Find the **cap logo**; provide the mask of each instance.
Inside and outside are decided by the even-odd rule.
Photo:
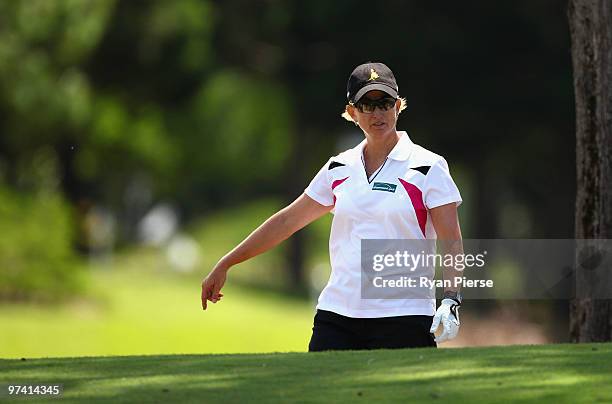
[[[372,81],[379,78],[379,76],[377,72],[372,68],[370,70],[370,79],[369,77],[368,81]]]

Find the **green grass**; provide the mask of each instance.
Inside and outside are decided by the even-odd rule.
[[[306,351],[310,336],[314,307],[314,302],[287,298],[273,293],[257,292],[228,285],[224,290],[225,296],[222,302],[213,305],[205,312],[201,310],[199,281],[154,270],[93,271],[94,299],[60,306],[43,307],[39,305],[7,304],[0,305],[0,358],[82,356],[148,354]]]
[[[391,350],[344,352],[223,355],[190,355],[107,357],[19,360],[0,360],[0,383],[64,383],[64,396],[62,402],[281,402],[418,402],[429,401],[462,403],[495,402],[549,402],[553,403],[611,402],[612,344],[593,344],[575,345],[514,346],[485,348]]]
[[[273,291],[286,289],[288,277],[282,257],[282,246],[237,266],[230,273],[223,301],[205,312],[199,307],[200,282],[218,259],[240,241],[280,206],[278,201],[265,199],[244,204],[240,209],[230,208],[206,217],[188,229],[201,247],[201,261],[193,273],[178,274],[172,270],[163,251],[146,248],[134,248],[116,255],[107,267],[88,269],[86,273],[90,290],[85,291],[85,298],[62,305],[48,305],[0,302],[0,358],[41,357],[190,353],[223,353],[289,351],[305,351],[310,338],[315,302],[289,298]],[[320,257],[309,253],[308,268],[319,268],[319,278],[327,280],[329,269],[326,246],[329,223],[320,220],[313,235]]]
[[[235,267],[230,273],[223,301],[203,312],[200,307],[200,282],[219,258],[240,241],[280,206],[275,200],[259,200],[240,208],[218,212],[193,225],[190,231],[201,247],[202,260],[194,273],[179,275],[171,269],[163,252],[145,248],[136,248],[115,256],[108,268],[90,269],[88,298],[67,304],[43,306],[39,304],[10,304],[0,301],[0,358],[81,356],[149,354],[269,352],[305,351],[310,337],[315,303],[307,300],[292,299],[271,291],[283,289],[287,282],[287,275],[282,258],[282,251],[278,248]],[[237,285],[255,285],[269,288],[269,292],[255,291],[250,287]],[[321,220],[317,234],[328,231]],[[316,266],[318,261],[310,259],[309,267]],[[324,254],[327,265],[323,270],[328,277],[328,261]],[[326,251],[326,239],[319,250]]]

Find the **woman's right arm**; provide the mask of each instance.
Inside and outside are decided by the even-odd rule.
[[[237,246],[222,258],[218,262],[202,283],[202,293],[201,297],[203,310],[207,309],[207,300],[216,303],[222,296],[220,291],[225,282],[228,270],[235,265],[269,250],[274,247],[297,231],[330,211],[334,207],[321,205],[303,193],[292,203],[269,218]]]

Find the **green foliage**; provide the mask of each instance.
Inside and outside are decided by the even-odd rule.
[[[470,180],[471,193],[465,193],[462,222],[467,235],[495,236],[521,215],[519,236],[570,234],[572,213],[571,194],[566,179],[572,177],[573,142],[571,119],[571,78],[563,7],[546,7],[526,0],[464,11],[403,2],[373,9],[364,1],[273,2],[184,0],[117,1],[113,0],[0,0],[0,173],[8,190],[35,194],[41,179],[74,206],[83,202],[102,206],[118,216],[121,243],[135,234],[134,225],[150,205],[164,199],[178,205],[183,223],[218,209],[269,195],[285,200],[308,182],[345,133],[356,130],[337,116],[344,106],[344,83],[353,65],[373,58],[392,66],[409,107],[400,117],[399,129],[408,129],[414,141],[447,156],[453,171],[462,163],[463,176]],[[226,210],[201,236],[207,267],[258,224]],[[265,284],[283,283],[276,270],[284,265],[275,251],[248,272]],[[316,257],[307,263],[325,273],[328,229],[315,224]],[[20,214],[35,217],[40,200],[26,195]],[[224,242],[213,239],[223,223],[242,229]],[[525,161],[542,161],[548,162],[535,172]],[[126,196],[130,191],[142,194],[138,204]],[[381,42],[380,26],[388,27]]]
[[[72,247],[73,233],[74,229],[67,204],[59,195],[46,193],[19,195],[0,186],[0,300],[55,300],[65,298],[83,289],[85,278],[81,268],[77,263]]]
[[[176,142],[169,134],[163,112],[158,105],[151,103],[144,103],[130,111],[118,97],[100,95],[94,102],[94,111],[92,115],[92,123],[88,137],[80,142],[76,157],[77,163],[76,167],[77,173],[82,179],[97,180],[121,180],[126,178],[126,172],[147,171],[158,179],[171,177],[175,173],[180,154]]]
[[[161,46],[180,38],[182,43],[177,56],[177,64],[186,72],[196,72],[206,66],[210,60],[213,52],[210,39],[213,29],[214,16],[212,7],[208,2],[199,0],[185,0],[169,2],[163,0],[154,2],[148,14],[145,18],[147,22],[144,28],[145,45],[143,54],[146,60],[150,62],[157,58],[161,57]]]
[[[88,118],[91,108],[92,92],[88,78],[78,66],[90,53],[101,38],[114,2],[106,0],[80,1],[65,1],[27,0],[0,3],[2,19],[0,26],[0,103],[9,113],[2,125],[13,147],[12,152],[19,152],[28,146],[57,141],[65,133],[67,128],[82,129]]]

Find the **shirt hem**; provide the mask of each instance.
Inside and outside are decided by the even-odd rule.
[[[389,309],[367,309],[353,310],[342,307],[323,304],[318,304],[315,309],[318,309],[332,312],[346,317],[357,318],[376,318],[391,317],[411,315],[420,315],[433,316],[435,313],[435,307],[405,307]]]
[[[457,207],[461,205],[462,201],[462,199],[458,196],[453,196],[451,197],[437,200],[428,205],[428,209],[430,209],[454,202],[456,203]]]
[[[318,203],[324,206],[332,206],[334,202],[328,203],[327,202],[329,201],[325,201],[324,198],[313,192],[308,189],[307,189],[303,191],[305,194]]]

